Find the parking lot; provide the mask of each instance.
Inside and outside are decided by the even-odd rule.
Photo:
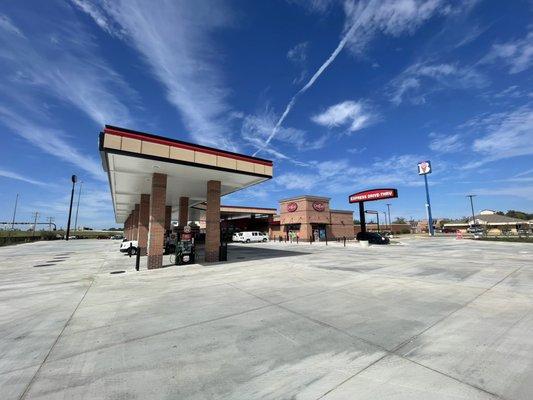
[[[269,243],[229,245],[230,262],[134,271],[134,259],[118,253],[118,241],[76,240],[68,242],[43,242],[0,248],[0,390],[2,399],[407,399],[533,399],[533,244],[446,239],[408,238],[395,245],[363,248],[354,243],[304,244]]]

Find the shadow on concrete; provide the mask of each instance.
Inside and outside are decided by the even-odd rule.
[[[226,265],[234,263],[265,259],[273,259],[277,258],[311,254],[311,253],[303,251],[295,251],[275,249],[270,248],[259,245],[236,245],[228,244],[228,260],[224,262],[208,263],[204,261],[205,257],[205,253],[203,244],[197,246],[196,251],[196,265],[207,266],[222,265]],[[163,267],[173,266],[173,264],[169,264],[169,260],[168,256],[164,256],[163,263]]]

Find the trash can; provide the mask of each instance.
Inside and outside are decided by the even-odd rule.
[[[227,261],[227,243],[222,243],[219,248],[219,261]]]

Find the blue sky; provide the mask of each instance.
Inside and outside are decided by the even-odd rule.
[[[533,199],[533,31],[531,2],[419,0],[375,1],[294,0],[282,1],[152,1],[133,0],[7,1],[0,4],[0,130],[2,149],[0,164],[0,218],[10,220],[16,193],[20,194],[18,220],[29,220],[33,211],[39,211],[43,222],[50,215],[60,225],[65,225],[70,175],[75,173],[84,181],[79,224],[105,228],[114,224],[110,194],[97,149],[97,135],[105,123],[265,157],[275,161],[275,178],[267,183],[222,199],[224,204],[244,204],[273,207],[280,198],[301,194],[329,195],[335,208],[348,209],[347,196],[357,191],[379,187],[397,187],[400,197],[392,201],[392,217],[421,218],[425,216],[423,179],[417,175],[416,162],[431,159],[434,173],[429,176],[434,217],[458,217],[470,213],[465,194],[477,194],[476,208],[532,210]],[[375,202],[371,208],[385,210],[385,202]]]

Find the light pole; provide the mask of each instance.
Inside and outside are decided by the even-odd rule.
[[[392,229],[392,222],[391,218],[390,209],[391,204],[389,203],[385,204],[387,205],[388,213],[388,217],[390,228],[391,231]]]
[[[77,206],[75,220],[75,231],[79,230],[78,229],[78,215],[80,200],[82,188],[83,182],[84,181],[80,181],[80,184],[78,196]]]
[[[39,216],[39,212],[35,211],[37,212],[34,212],[34,222],[32,236],[33,237],[35,236],[36,224]]]
[[[473,203],[473,197],[476,197],[476,195],[466,195],[470,200],[471,209],[472,215],[473,220],[472,225],[476,225],[475,216],[474,208]]]
[[[77,179],[76,175],[72,175],[71,179],[72,181],[72,186],[70,203],[69,210],[67,228],[65,240],[67,241],[69,240],[70,230],[71,217],[72,209],[74,194],[75,186]]]
[[[12,223],[11,230],[14,230],[14,226],[15,222],[17,208],[19,195],[17,192],[16,199],[14,209]]]
[[[378,233],[380,231],[379,218],[379,213],[378,211],[370,210],[365,210],[365,213],[371,214],[375,214],[377,218],[377,229]]]
[[[390,229],[390,227],[388,227],[387,219],[387,215],[386,211],[383,211],[385,223],[385,229],[391,230]],[[390,224],[390,221],[389,222]]]

